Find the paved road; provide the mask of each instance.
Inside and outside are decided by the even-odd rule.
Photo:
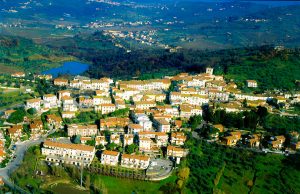
[[[157,181],[162,180],[170,176],[172,172],[173,168],[173,164],[172,161],[164,159],[153,159],[155,160],[151,160],[151,162],[146,172],[146,173],[150,180]]]
[[[5,168],[1,168],[0,171],[0,176],[2,176],[5,183],[7,185],[12,188],[19,190],[21,193],[25,193],[27,192],[23,190],[14,184],[10,179],[9,175],[20,166],[23,160],[25,153],[28,149],[30,147],[36,145],[38,145],[46,139],[48,135],[49,135],[56,131],[54,130],[50,130],[47,134],[43,136],[38,139],[34,140],[28,140],[24,142],[18,143],[16,143],[16,148],[15,152],[16,158],[11,160],[7,165]]]

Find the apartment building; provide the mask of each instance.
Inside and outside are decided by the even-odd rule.
[[[128,168],[143,169],[149,168],[148,167],[150,163],[150,158],[149,156],[139,155],[135,155],[123,154],[122,157],[121,162],[121,166]]]
[[[101,155],[101,164],[108,165],[116,166],[118,164],[119,160],[120,153],[115,151],[104,150]]]
[[[74,135],[86,136],[90,136],[97,135],[98,132],[97,125],[86,125],[70,124],[72,125],[68,125],[67,129],[68,133],[68,137],[69,135],[70,137]]]
[[[55,142],[50,140],[46,140],[43,145],[42,152],[42,154],[46,156],[46,161],[60,163],[71,164],[81,166],[89,166],[91,163],[95,155],[95,147],[91,146],[84,145],[78,144],[70,144]]]

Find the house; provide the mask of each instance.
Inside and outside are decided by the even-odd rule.
[[[74,99],[72,97],[68,96],[65,96],[61,97],[62,104],[65,106],[66,105],[73,105],[74,103]]]
[[[179,158],[186,157],[187,153],[188,155],[188,150],[187,150],[183,148],[172,146],[169,145],[167,148],[167,156],[172,157],[177,157]]]
[[[139,155],[135,155],[123,154],[122,157],[121,162],[121,166],[128,168],[144,169],[148,168],[148,167],[150,163],[150,157],[148,156]]]
[[[0,148],[0,164],[6,157],[6,153],[4,149],[2,148]],[[1,179],[0,181],[0,187],[1,185]]]
[[[76,117],[75,113],[77,112],[73,111],[63,111],[62,114],[62,118],[65,118],[63,119],[68,118],[68,119],[75,118]]]
[[[16,72],[10,75],[13,77],[18,78],[23,78],[27,75],[23,72]]]
[[[142,101],[138,102],[135,102],[135,108],[139,110],[145,110],[156,106],[156,103],[153,101]]]
[[[222,142],[226,143],[225,144],[225,145],[230,146],[235,146],[237,143],[239,139],[235,138],[237,137],[231,136],[226,136],[222,138]]]
[[[72,125],[68,125],[67,130],[69,138],[70,137],[75,135],[86,136],[90,136],[97,135],[98,132],[97,125],[86,125],[70,124]]]
[[[47,94],[43,96],[43,99],[44,107],[48,108],[52,108],[57,106],[57,100],[58,100],[56,96],[53,94]]]
[[[47,140],[43,143],[42,154],[46,156],[46,161],[57,163],[70,164],[80,166],[89,166],[93,160],[93,159],[95,155],[95,147],[86,145],[77,144],[65,143],[61,143],[48,140]]]
[[[92,141],[94,139],[91,137],[80,137],[80,140],[81,144],[85,144],[89,141]]]
[[[101,164],[108,165],[116,166],[118,164],[120,153],[115,151],[104,150],[101,155]]]
[[[10,128],[8,128],[8,135],[11,137],[9,138],[16,139],[17,139],[21,137],[22,135],[23,126],[21,125],[15,125]]]
[[[235,132],[230,132],[229,136],[226,136],[222,138],[222,141],[225,145],[230,146],[235,146],[237,143],[241,138],[241,133],[237,131]]]
[[[109,96],[109,92],[102,90],[96,90],[95,92],[96,96],[110,97]]]
[[[95,105],[110,104],[112,102],[110,97],[98,96],[93,96],[93,103],[94,107]]]
[[[260,146],[260,142],[261,136],[258,134],[252,134],[254,135],[250,135],[249,138],[246,139],[246,144],[249,146],[247,147],[254,148],[258,148]]]
[[[155,125],[158,131],[159,132],[163,132],[167,133],[170,132],[170,124],[167,120],[163,119],[155,119],[154,121],[154,125]]]
[[[4,113],[4,118],[7,119],[9,118],[11,114],[15,112],[17,110],[6,110]]]
[[[79,106],[81,106],[83,108],[88,108],[94,106],[94,103],[93,98],[92,98],[89,96],[79,96],[78,100],[79,104]]]
[[[35,120],[30,124],[31,136],[33,139],[37,138],[42,135],[42,134],[44,131],[43,126],[43,122],[40,120]]]
[[[183,132],[174,132],[172,133],[171,134],[171,144],[180,146],[184,145],[185,141],[186,141],[186,137]]]
[[[156,143],[158,147],[167,146],[169,137],[167,136],[169,135],[164,132],[155,132],[155,137]]]
[[[218,129],[220,133],[224,132],[224,126],[221,124],[216,124],[212,126],[217,129]]]
[[[52,114],[48,115],[47,114],[46,119],[47,123],[51,126],[52,126],[57,129],[62,127],[62,118],[56,115]]]
[[[41,74],[43,75],[39,74],[35,76],[37,77],[37,78],[46,80],[50,80],[54,77],[50,74]]]
[[[128,133],[130,133],[135,134],[140,132],[143,131],[143,127],[139,124],[134,124],[132,123],[128,125]]]
[[[215,69],[208,67],[206,69],[206,73],[210,75],[213,75],[213,70]]]
[[[125,134],[123,140],[123,145],[125,146],[130,145],[134,143],[134,135],[132,134]]]
[[[41,108],[41,99],[30,99],[26,101],[26,109],[35,108],[33,109],[40,110]]]
[[[0,176],[0,186],[4,186],[5,184],[2,176]]]
[[[152,129],[152,123],[149,118],[145,113],[134,113],[133,118],[134,121],[139,124],[143,127],[143,131],[147,131]]]
[[[115,104],[117,109],[122,109],[126,108],[126,102],[125,104],[124,100],[115,100]]]
[[[0,164],[6,157],[6,153],[4,149],[4,145],[5,145],[3,141],[0,140]]]
[[[286,139],[282,134],[281,136],[279,136],[271,137],[269,142],[268,142],[272,148],[273,149],[280,149],[282,148],[284,143]]]
[[[182,123],[184,123],[180,120],[175,120],[174,123],[174,128],[176,129],[180,129],[182,127]]]
[[[149,80],[138,80],[124,81],[120,81],[116,82],[116,85],[121,89],[125,88],[129,88],[138,90],[142,91],[157,90],[167,90],[171,84],[171,81],[168,79],[153,79]]]
[[[291,143],[291,148],[294,150],[299,150],[300,148],[300,141],[296,142]]]
[[[122,129],[126,127],[129,123],[129,118],[123,118],[111,117],[107,117],[109,118],[101,119],[100,120],[100,131],[107,130],[114,131],[118,129],[118,128],[122,128]]]
[[[110,137],[110,143],[114,143],[118,145],[121,143],[120,139],[120,135],[114,134],[113,133]]]
[[[247,87],[252,88],[257,88],[257,81],[253,80],[246,80],[247,86]]]
[[[105,137],[106,136],[96,136],[95,140],[95,144],[96,146],[101,145],[105,146],[105,144],[106,146],[108,142],[107,141]]]
[[[187,118],[189,118],[194,115],[202,115],[202,108],[200,106],[185,104],[181,104],[179,108],[180,110],[180,117]]]
[[[60,90],[62,91],[58,91],[58,99],[60,100],[64,97],[71,97],[71,92],[67,90]]]
[[[116,105],[110,103],[108,104],[102,104],[101,107],[101,113],[103,114],[107,114],[115,111],[116,109]]]
[[[151,149],[152,140],[149,138],[140,138],[139,141],[139,150],[142,151],[146,151]]]
[[[68,86],[68,80],[66,79],[61,78],[58,78],[54,79],[54,85],[59,86]]]

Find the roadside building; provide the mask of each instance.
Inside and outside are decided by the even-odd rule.
[[[78,144],[61,143],[48,140],[46,140],[43,145],[42,152],[42,154],[46,156],[46,161],[58,163],[69,164],[80,166],[89,166],[91,163],[95,155],[95,148],[96,147]]]
[[[46,119],[47,123],[51,126],[57,129],[61,128],[62,126],[62,118],[59,116],[52,114],[48,115],[47,114]]]
[[[23,126],[21,125],[16,125],[12,126],[12,127],[8,129],[8,135],[9,135],[11,139],[19,139],[22,135]]]

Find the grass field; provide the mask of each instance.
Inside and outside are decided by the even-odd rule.
[[[19,104],[23,104],[27,99],[32,98],[29,94],[22,94],[22,91],[20,89],[14,90],[10,90],[9,92],[6,88],[5,90],[1,89],[0,90],[0,110],[1,110],[5,109],[9,107],[13,107],[19,105]]]
[[[137,181],[139,180],[125,179],[117,178],[108,176],[96,175],[95,178],[95,184],[99,184],[96,186],[100,186],[100,184],[105,187],[108,193],[120,193],[124,194],[141,193],[150,194],[154,193],[158,194],[163,192],[159,190],[161,186],[169,182],[175,182],[175,181],[177,177],[176,176],[172,176],[162,181],[157,182]]]

